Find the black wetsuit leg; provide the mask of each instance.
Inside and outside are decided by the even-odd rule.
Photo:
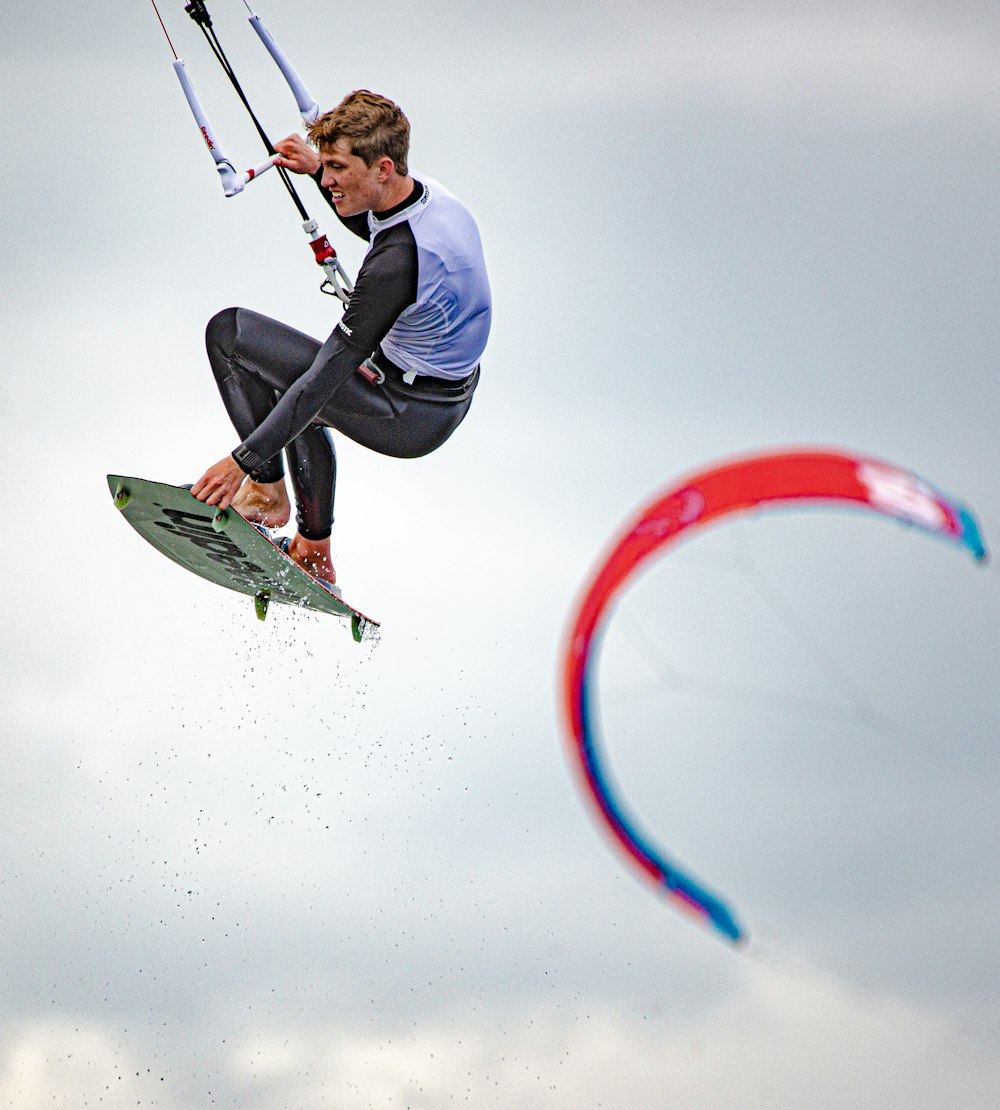
[[[308,369],[321,346],[316,340],[267,318],[239,309],[227,309],[212,318],[205,333],[209,359],[223,402],[238,434],[244,440],[264,421],[285,389]],[[298,531],[307,538],[320,541],[331,534],[336,477],[336,456],[329,434],[323,426],[311,425],[285,447],[296,507]],[[276,482],[284,476],[280,451],[255,473],[255,481]]]
[[[228,309],[214,317],[206,330],[209,358],[229,415],[242,440],[266,438],[261,425],[286,393],[298,391],[308,375],[320,383],[317,373],[330,382],[327,400],[309,425],[285,445],[296,498],[299,531],[310,539],[323,539],[331,533],[336,472],[335,450],[324,425],[379,453],[403,459],[424,456],[439,447],[462,422],[471,404],[471,394],[459,401],[445,403],[408,394],[405,387],[373,384],[354,371],[364,357],[346,349],[337,331],[323,344],[281,323],[247,309]],[[265,463],[253,472],[257,481],[277,481],[282,477],[280,439],[272,439],[271,447],[258,446]],[[283,420],[279,411],[268,424]]]

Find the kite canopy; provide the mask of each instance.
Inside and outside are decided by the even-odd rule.
[[[745,931],[728,905],[680,869],[644,837],[616,795],[612,781],[601,764],[595,708],[596,643],[615,596],[645,561],[688,533],[736,513],[797,504],[852,505],[898,521],[966,548],[981,563],[988,557],[979,529],[969,510],[908,471],[884,461],[827,450],[796,450],[762,454],[713,466],[674,487],[651,502],[615,542],[584,593],[569,634],[563,670],[563,709],[572,760],[579,766],[584,785],[605,827],[635,865],[660,889],[733,942],[744,939]]]

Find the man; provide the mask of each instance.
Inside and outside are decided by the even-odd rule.
[[[351,94],[307,129],[311,146],[296,135],[276,144],[282,166],[315,178],[343,224],[371,242],[343,317],[324,344],[249,309],[226,309],[209,322],[206,339],[209,358],[222,398],[242,442],[231,454],[213,466],[192,487],[193,496],[212,506],[232,507],[250,521],[275,529],[289,522],[291,511],[281,455],[286,454],[296,505],[297,531],[285,548],[290,557],[328,586],[336,582],[330,549],[337,462],[328,426],[379,453],[402,458],[420,457],[436,449],[452,434],[470,407],[491,322],[491,297],[478,229],[469,211],[436,181],[408,171],[409,123],[399,107],[385,98],[362,89]]]

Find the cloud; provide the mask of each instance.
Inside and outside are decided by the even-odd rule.
[[[109,1107],[135,1106],[157,1088],[145,1074],[145,1066],[131,1061],[114,1034],[100,1027],[83,1025],[69,1018],[59,1017],[43,1024],[26,1024],[8,1033],[0,1049],[0,1103],[26,1110],[39,1110],[43,1107],[103,1105]]]
[[[7,1037],[0,1101],[28,1110],[54,1105],[85,1105],[89,1097],[114,1110],[151,1096],[165,1109],[202,1104],[210,1091],[215,1103],[249,1110],[336,1105],[341,1110],[396,1106],[433,1110],[450,1103],[555,1110],[575,1106],[660,1110],[665,1105],[708,1110],[754,1106],[802,1106],[838,1110],[846,1105],[888,1105],[930,1110],[944,1105],[985,1106],[1000,1100],[1000,1070],[994,1049],[957,1031],[940,1013],[846,985],[807,968],[783,966],[766,956],[738,962],[738,988],[699,1017],[672,1011],[666,996],[660,1014],[639,1012],[624,1005],[590,1005],[571,1013],[545,1003],[458,1008],[426,1021],[365,1033],[362,1021],[304,1020],[284,1025],[246,1015],[227,1037],[210,1042],[193,1037],[186,1046],[130,1042],[106,1026],[81,1026],[58,1019],[22,1025]]]

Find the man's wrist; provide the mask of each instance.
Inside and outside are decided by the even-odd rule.
[[[244,445],[240,445],[237,449],[232,452],[231,456],[242,471],[252,478],[254,477],[254,473],[261,471],[265,464],[265,460],[261,459],[258,455]]]

